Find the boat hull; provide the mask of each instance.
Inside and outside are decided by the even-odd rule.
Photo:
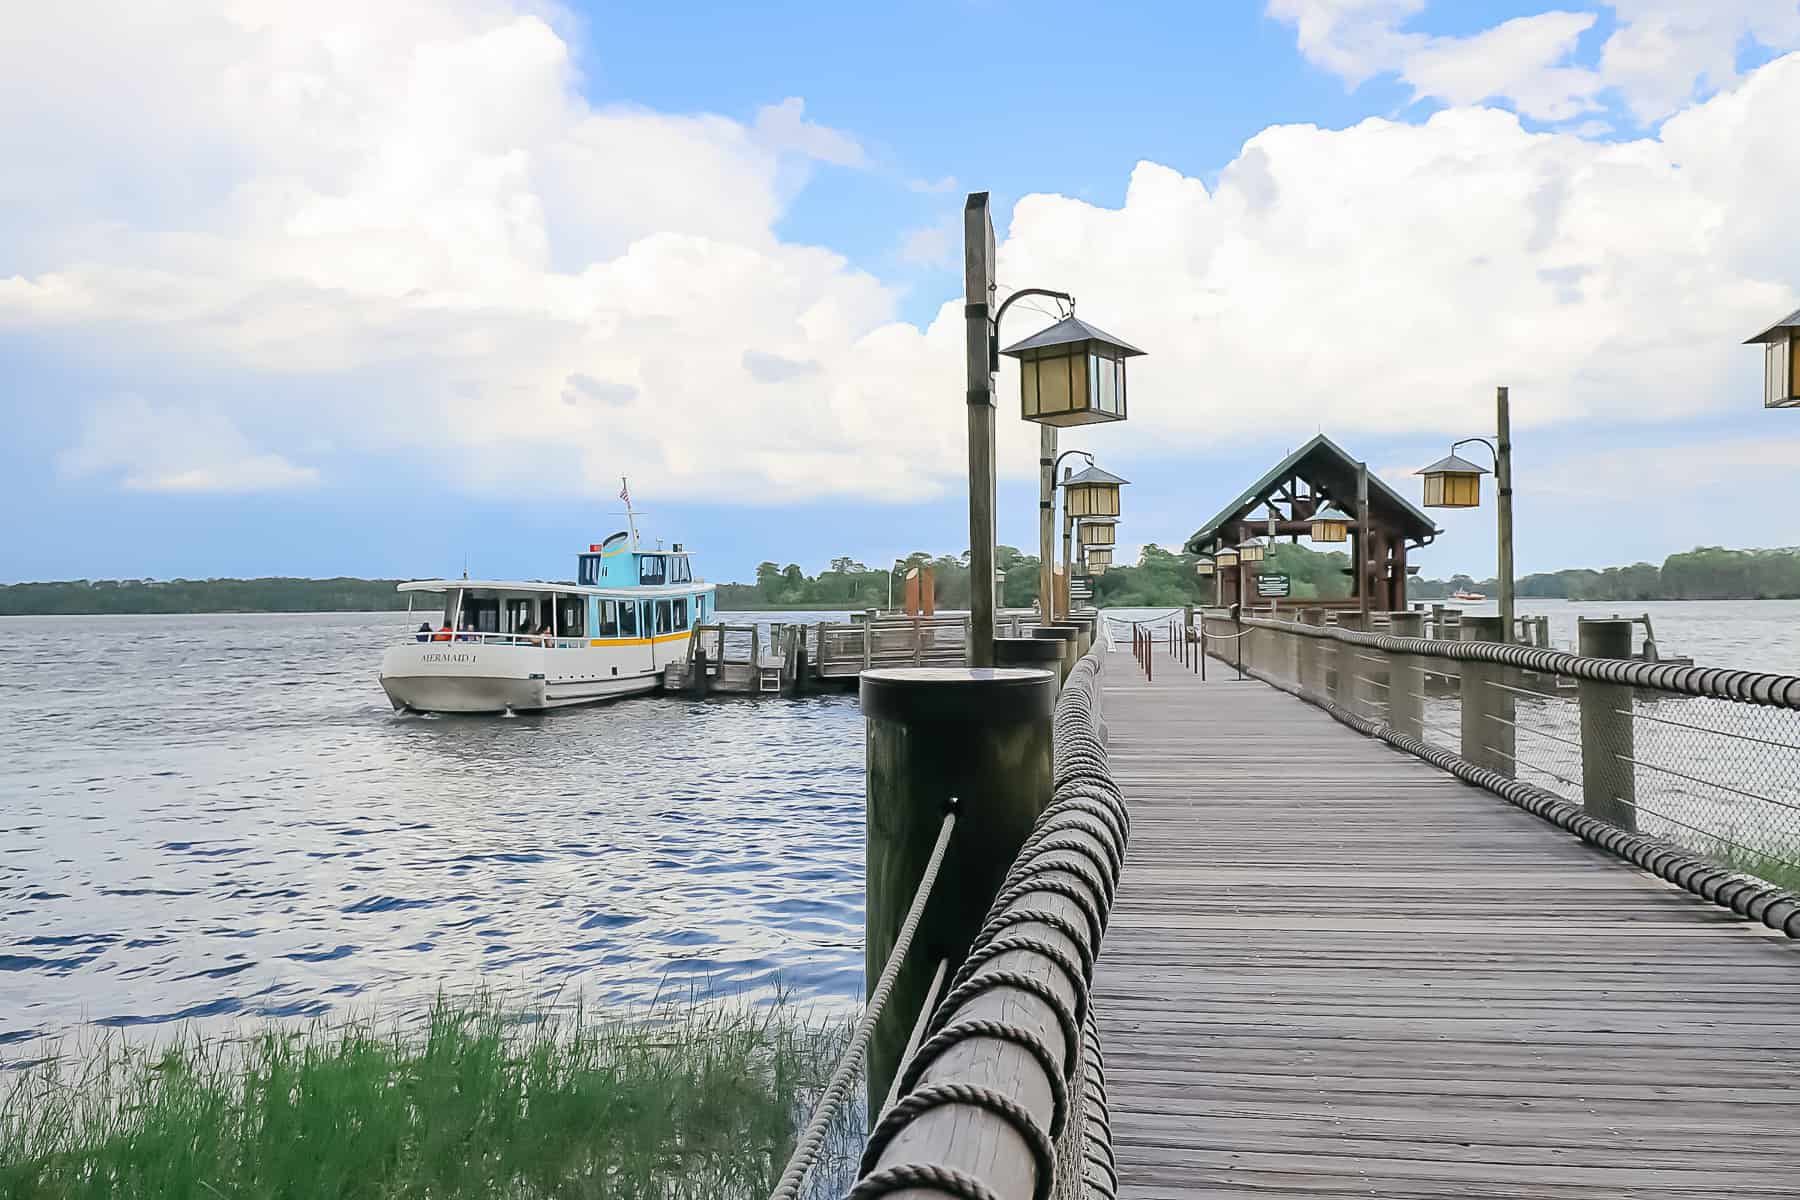
[[[548,649],[542,647],[435,641],[390,647],[384,654],[379,682],[397,711],[471,714],[532,711],[603,701],[657,689],[661,676],[648,647],[579,646]]]

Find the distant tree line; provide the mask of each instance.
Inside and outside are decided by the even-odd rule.
[[[408,597],[395,591],[397,580],[347,578],[315,579],[272,577],[255,579],[83,580],[0,585],[0,615],[383,611],[405,610]],[[1800,548],[1745,550],[1704,547],[1670,556],[1659,566],[1644,562],[1601,570],[1577,569],[1527,575],[1518,582],[1520,597],[1607,601],[1800,598]],[[928,564],[934,572],[938,608],[967,609],[970,598],[968,556],[931,555],[920,550],[897,563],[891,572],[843,556],[832,560],[828,569],[810,577],[796,564],[760,563],[755,582],[718,585],[718,609],[725,611],[784,609],[847,610],[881,608],[902,603],[907,570]],[[1095,603],[1115,607],[1164,607],[1211,601],[1212,585],[1196,577],[1194,556],[1153,545],[1144,546],[1137,564],[1114,566],[1095,581]],[[1289,575],[1292,599],[1336,599],[1349,595],[1348,554],[1317,551],[1298,544],[1274,545],[1263,571]],[[1005,575],[1003,604],[1028,609],[1037,597],[1039,559],[1010,546],[997,547],[996,565]],[[1411,600],[1442,599],[1461,589],[1496,594],[1497,581],[1458,574],[1446,580],[1414,578],[1407,589]]]
[[[1668,556],[1660,566],[1646,562],[1601,570],[1577,569],[1527,575],[1518,581],[1517,594],[1522,597],[1607,601],[1800,598],[1800,548],[1735,550],[1718,547],[1704,547]],[[1499,587],[1496,579],[1477,580],[1460,574],[1445,580],[1413,580],[1408,595],[1419,600],[1442,598],[1457,590],[1470,589],[1494,595]]]
[[[347,578],[318,579],[272,577],[255,579],[83,580],[0,585],[0,615],[44,614],[49,615],[258,612],[390,611],[407,609],[407,597],[396,592],[397,580]]]

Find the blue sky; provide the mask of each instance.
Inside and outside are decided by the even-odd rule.
[[[560,574],[570,553],[615,527],[617,476],[628,473],[654,533],[698,547],[709,577],[744,578],[765,557],[815,568],[841,552],[879,566],[910,550],[963,550],[958,216],[967,190],[993,192],[1004,284],[1073,290],[1085,317],[1144,346],[1128,425],[1064,436],[1130,479],[1121,543],[1174,545],[1286,450],[1323,429],[1402,487],[1455,436],[1488,431],[1495,383],[1515,388],[1521,570],[1654,559],[1698,543],[1793,545],[1800,418],[1758,408],[1757,356],[1736,343],[1800,303],[1800,240],[1787,199],[1799,185],[1800,5],[1780,0],[1590,4],[1313,0],[1094,8],[1061,4],[654,6],[455,0],[414,6],[247,6],[119,21],[77,3],[39,16],[0,56],[19,98],[0,119],[0,366],[1,464],[21,515],[0,537],[0,579],[281,574]],[[1002,541],[1033,542],[1032,434],[1002,407]],[[1492,569],[1491,512],[1457,514],[1423,560],[1431,573]]]

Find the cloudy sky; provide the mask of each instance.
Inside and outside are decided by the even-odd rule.
[[[1132,480],[1120,542],[1175,544],[1289,448],[1324,430],[1402,486],[1453,437],[1489,431],[1496,383],[1514,395],[1521,569],[1624,562],[1706,543],[1800,543],[1800,415],[1760,409],[1759,356],[1740,341],[1799,305],[1800,0],[1622,0],[1550,8],[1517,0],[1255,0],[1121,5],[1097,26],[1091,4],[964,0],[895,5],[552,5],[531,0],[196,0],[160,5],[67,1],[13,11],[0,53],[0,464],[13,518],[0,527],[0,579],[251,574],[559,574],[571,552],[615,527],[622,473],[656,534],[695,545],[710,578],[744,577],[764,557],[815,567],[843,552],[878,566],[911,549],[959,552],[966,543],[958,222],[967,190],[995,194],[1001,286],[1070,290],[1083,316],[1150,351],[1133,365],[1130,422],[1065,438]],[[1002,541],[1034,542],[1035,430],[1016,420],[1016,381],[1002,375]],[[1491,511],[1453,515],[1425,570],[1492,570]],[[1027,310],[1009,318],[1008,341],[1046,322]]]

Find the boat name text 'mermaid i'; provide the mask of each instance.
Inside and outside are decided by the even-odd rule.
[[[427,617],[384,651],[379,681],[397,711],[468,713],[530,711],[609,699],[657,689],[666,663],[685,659],[694,628],[714,617],[715,585],[694,578],[689,554],[679,543],[668,549],[640,547],[627,489],[625,496],[629,528],[590,546],[577,556],[575,583],[458,578],[403,582],[397,589],[410,597],[425,593],[442,601],[425,615],[409,609],[408,623]]]

